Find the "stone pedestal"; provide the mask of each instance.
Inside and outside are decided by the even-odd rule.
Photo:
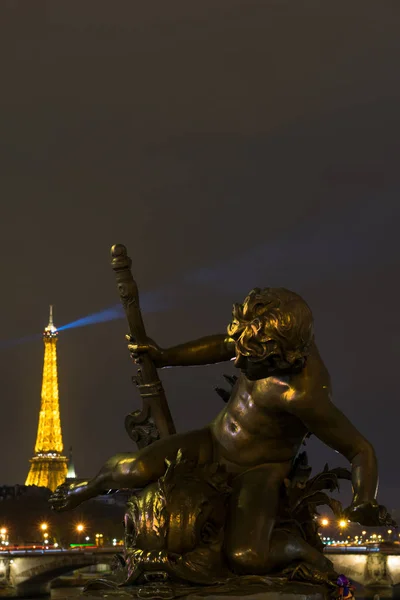
[[[287,589],[283,588],[274,590],[269,589],[254,591],[239,590],[236,592],[226,593],[200,594],[196,593],[185,596],[183,600],[237,600],[244,597],[247,600],[326,600],[329,596],[325,588],[317,586],[308,586],[298,586],[298,590],[291,589],[289,585]]]
[[[244,577],[238,578],[220,586],[209,586],[188,588],[183,586],[153,585],[137,586],[109,589],[92,589],[85,592],[80,596],[79,600],[128,600],[224,600],[237,600],[241,598],[248,600],[328,600],[330,596],[328,588],[324,586],[270,579],[258,577]],[[65,599],[68,600],[68,592]]]

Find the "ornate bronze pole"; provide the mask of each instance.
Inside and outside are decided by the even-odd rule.
[[[165,393],[156,368],[152,360],[148,354],[144,353],[141,359],[140,367],[137,374],[133,379],[139,390],[143,404],[142,410],[131,413],[125,418],[125,426],[129,435],[137,444],[139,448],[149,445],[156,439],[170,435],[175,433],[175,428],[166,398]],[[140,308],[138,288],[131,272],[131,266],[132,262],[127,253],[126,247],[120,244],[112,246],[111,253],[112,259],[111,264],[116,276],[118,290],[126,314],[131,336],[138,345],[147,345],[147,337]]]

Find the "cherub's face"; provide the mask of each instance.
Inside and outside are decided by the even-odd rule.
[[[302,368],[304,365],[304,361],[297,361],[300,363],[295,365],[283,360],[279,355],[273,356],[275,355],[270,356],[263,361],[254,361],[249,357],[243,356],[240,352],[236,351],[236,358],[234,363],[236,367],[240,369],[248,379],[253,381],[266,378],[279,371],[280,372],[295,368]]]
[[[241,370],[249,380],[254,380],[263,379],[269,376],[272,372],[271,365],[270,361],[252,361],[251,358],[244,356],[237,352],[235,363],[234,361],[235,366]]]

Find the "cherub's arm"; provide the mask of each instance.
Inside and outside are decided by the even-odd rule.
[[[322,441],[330,447],[344,456],[352,465],[353,498],[352,506],[357,506],[375,501],[378,485],[378,471],[376,455],[372,446],[359,432],[342,412],[331,402],[329,389],[323,388],[317,397],[299,396],[287,401],[287,410],[301,419],[307,428]]]
[[[235,356],[235,348],[234,341],[225,334],[216,334],[216,335],[204,337],[199,339],[163,350],[161,360],[163,366],[191,366],[211,364],[227,361],[231,359]]]
[[[144,352],[148,352],[153,360],[157,368],[180,366],[197,366],[217,363],[231,360],[235,355],[235,346],[234,341],[225,334],[218,334],[205,337],[166,349],[160,348],[154,341],[149,339],[148,346],[138,346],[128,338],[129,343],[128,347],[133,358],[136,362],[140,361],[140,355]]]

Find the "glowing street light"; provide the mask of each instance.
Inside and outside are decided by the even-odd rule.
[[[9,545],[8,536],[8,529],[4,527],[3,526],[0,530],[0,544],[3,544],[7,546]]]
[[[48,527],[47,523],[43,523],[40,525],[40,529],[43,531],[45,531],[49,528]]]
[[[85,530],[85,525],[81,523],[80,523],[76,525],[76,529],[78,536],[77,535],[78,541],[78,543],[81,544],[82,542],[82,535]]]
[[[323,518],[321,521],[321,525],[325,527],[329,525],[329,520],[327,518]]]
[[[343,519],[339,521],[339,527],[342,528],[342,529],[347,527],[348,523],[346,520]]]

